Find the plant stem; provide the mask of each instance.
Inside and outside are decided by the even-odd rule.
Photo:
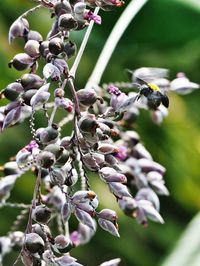
[[[86,46],[91,32],[94,24],[94,22],[95,21],[91,20],[88,27],[80,48],[77,55],[72,67],[70,71],[70,77],[71,75],[74,79],[75,77],[76,71],[81,59]],[[94,15],[97,15],[99,11],[100,8],[98,7],[96,7],[94,11]]]
[[[106,42],[92,73],[86,85],[86,89],[88,87],[94,86],[99,84],[104,71],[109,61],[114,50],[123,34],[130,23],[144,5],[148,0],[132,0],[121,15],[114,27]]]

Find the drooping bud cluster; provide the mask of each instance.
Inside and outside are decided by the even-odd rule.
[[[19,71],[29,70],[15,81],[9,84],[1,91],[0,98],[6,98],[9,102],[4,106],[0,107],[0,131],[18,124],[29,118],[32,140],[21,148],[14,158],[3,166],[2,170],[5,176],[0,181],[0,201],[2,205],[22,208],[26,212],[30,208],[27,226],[25,233],[14,229],[6,236],[0,238],[1,253],[0,262],[5,254],[16,248],[21,248],[20,255],[23,265],[81,266],[69,253],[75,248],[88,242],[94,235],[98,224],[102,229],[119,238],[117,218],[117,212],[108,208],[99,210],[99,201],[96,193],[90,186],[90,172],[96,172],[96,178],[105,183],[122,210],[127,216],[136,219],[138,223],[146,226],[149,219],[160,223],[164,222],[160,214],[160,205],[158,195],[169,195],[164,180],[165,168],[154,160],[141,142],[140,137],[134,128],[141,108],[151,110],[153,121],[159,124],[168,113],[169,98],[166,94],[169,90],[182,94],[186,94],[195,89],[199,88],[198,84],[190,82],[183,74],[179,73],[176,79],[171,82],[166,78],[167,70],[155,68],[141,68],[134,71],[129,71],[132,87],[138,90],[133,92],[126,94],[123,89],[111,84],[105,89],[88,87],[75,91],[74,79],[68,66],[68,60],[76,54],[76,44],[71,41],[70,32],[81,30],[93,23],[101,24],[101,18],[96,11],[91,11],[90,7],[100,7],[105,10],[113,6],[122,6],[124,1],[116,0],[103,0],[77,1],[72,3],[66,0],[51,0],[49,1],[40,1],[40,5],[48,9],[54,21],[52,27],[45,41],[39,32],[31,30],[27,18],[28,14],[33,12],[34,8],[20,16],[10,27],[9,36],[9,43],[16,38],[23,38],[25,42],[24,51],[14,56],[9,65]],[[32,201],[30,205],[10,204],[7,201],[18,178],[28,170],[32,171],[36,178]],[[44,114],[42,127],[38,127],[34,115],[39,111]],[[72,233],[69,227],[72,217],[78,220],[78,227]],[[120,259],[115,259],[104,263],[100,266],[114,266],[119,264]],[[65,136],[61,130],[69,122],[71,134]],[[64,112],[63,119],[56,122],[56,112]],[[45,63],[41,73],[38,67],[41,59]],[[51,233],[51,225],[57,223],[58,228]],[[19,225],[18,220],[24,219],[21,213],[15,224]],[[66,89],[70,90],[71,96],[64,96],[70,95]]]

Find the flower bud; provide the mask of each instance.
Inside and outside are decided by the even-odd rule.
[[[77,96],[80,103],[87,106],[93,105],[96,101],[97,99],[97,95],[94,89],[82,89],[78,91],[77,92]]]
[[[38,252],[39,254],[43,253],[44,249],[44,246],[45,244],[43,240],[38,234],[34,233],[30,233],[25,235],[25,246],[28,251],[32,253],[36,253]]]
[[[52,39],[49,42],[49,50],[52,54],[57,55],[61,53],[63,51],[64,47],[63,40],[62,42],[61,38],[56,37]]]
[[[39,223],[45,224],[48,223],[51,218],[51,211],[47,206],[43,205],[41,205],[37,206],[34,210],[33,208],[32,219],[35,221]]]
[[[38,155],[36,160],[38,165],[39,164],[42,168],[49,168],[55,163],[56,159],[55,160],[55,155],[50,152],[46,151],[43,151],[39,154]]]
[[[24,18],[21,17],[14,21],[14,22],[11,26],[9,32],[9,43],[11,43],[13,39],[15,39],[17,37],[25,37],[29,31],[29,25],[28,21]]]
[[[57,88],[56,90],[55,88],[54,95],[55,97],[59,97],[60,98],[64,97],[65,92],[64,91],[62,88]]]
[[[39,43],[43,41],[43,38],[39,32],[37,31],[30,30],[27,37],[28,40],[34,40],[39,42]]]
[[[38,89],[44,84],[44,80],[39,76],[35,74],[31,74],[25,73],[27,74],[22,75],[21,79],[21,83],[23,87],[25,90],[34,89]]]
[[[87,115],[89,116],[84,116],[79,120],[78,124],[81,132],[84,133],[92,133],[90,134],[94,135],[98,126],[98,124],[94,115]]]
[[[39,49],[41,54],[45,59],[46,57],[49,53],[49,41],[43,41],[40,45]]]
[[[51,143],[52,141],[52,143],[56,141],[58,137],[59,131],[58,133],[58,129],[56,125],[51,125],[53,126],[50,126],[44,129],[39,133],[39,137],[40,141],[44,144]]]
[[[82,160],[83,158],[83,161],[86,167],[91,170],[94,171],[98,170],[100,168],[104,165],[105,161],[105,159],[104,155],[97,153],[93,153],[92,155],[89,153],[85,154],[84,153]]]
[[[54,154],[57,160],[60,156],[61,156],[64,150],[65,149],[57,144],[50,144],[43,149],[46,151],[48,151]]]
[[[62,146],[66,149],[69,149],[71,147],[72,143],[72,137],[71,136],[67,136],[61,139],[61,141],[60,146]]]
[[[11,62],[9,64],[10,68],[12,65],[16,70],[21,71],[25,70],[26,69],[31,66],[31,63],[32,65],[34,61],[33,60],[28,54],[24,53],[20,53],[16,55],[15,56]]]
[[[4,96],[8,99],[12,101],[16,100],[20,94],[22,91],[23,93],[23,88],[21,84],[18,82],[13,82],[15,83],[10,83],[3,91]]]
[[[76,50],[77,50],[76,44],[70,41],[68,42],[64,45],[64,50],[67,55],[68,59],[69,59],[76,54]]]
[[[112,153],[116,153],[118,152],[118,148],[112,144],[108,143],[100,143],[97,150],[99,150],[97,151],[105,155],[108,154]]]
[[[123,197],[120,199],[118,199],[118,203],[120,208],[124,211],[125,214],[129,216],[134,217],[136,216],[137,203],[136,200],[130,197]]]
[[[36,94],[37,90],[35,89],[31,89],[27,91],[22,95],[22,98],[25,104],[29,106],[31,106],[30,102],[33,96]]]
[[[64,1],[56,3],[54,6],[54,10],[56,15],[59,16],[63,14],[70,13],[72,12],[72,10],[69,2],[65,0]]]
[[[20,251],[21,248],[23,244],[24,240],[24,233],[20,231],[13,231],[15,232],[11,232],[9,235],[12,245],[12,249],[16,251]]]
[[[105,209],[101,210],[98,214],[98,217],[104,219],[114,222],[116,222],[117,218],[118,218],[116,212],[110,209]]]
[[[5,175],[7,176],[8,175],[18,174],[20,171],[18,167],[18,164],[14,161],[10,161],[12,162],[7,162],[4,166],[3,170]]]
[[[40,54],[39,49],[40,45],[38,41],[34,40],[29,40],[25,45],[24,50],[28,55],[34,58],[37,58]]]
[[[70,251],[73,247],[73,244],[71,240],[67,237],[63,235],[59,235],[57,236],[56,236],[55,240],[54,238],[55,243],[54,247],[60,252],[62,253],[66,253]]]
[[[50,236],[51,238],[51,233],[49,228],[48,226],[44,224],[41,225],[37,223],[35,224],[33,224],[32,228],[32,232],[38,234],[45,242],[48,236],[49,237]]]
[[[59,17],[58,24],[60,29],[63,30],[68,31],[74,29],[78,28],[77,27],[77,22],[74,18],[72,14],[68,13],[69,14],[64,14]]]
[[[63,165],[68,161],[69,157],[69,151],[68,151],[65,149],[64,149],[60,157],[57,159],[56,164]]]
[[[106,176],[101,176],[101,179],[106,182],[116,182],[123,183],[127,183],[127,179],[125,175],[120,173],[116,173]]]

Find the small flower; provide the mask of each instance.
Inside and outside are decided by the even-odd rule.
[[[32,153],[33,149],[38,148],[39,147],[35,140],[32,140],[29,144],[24,147],[25,151],[26,149],[27,151]]]
[[[117,88],[117,87],[113,85],[109,85],[107,89],[108,93],[111,94],[118,96],[121,94],[121,90],[120,92],[119,88]]]
[[[85,19],[89,21],[93,20],[95,22],[93,23],[100,24],[101,24],[101,20],[102,21],[100,16],[98,15],[94,15],[94,14],[91,10],[87,10],[84,15],[84,19]]]
[[[123,161],[127,158],[128,154],[128,150],[127,147],[123,146],[119,146],[121,147],[118,147],[118,152],[113,155],[121,161]]]

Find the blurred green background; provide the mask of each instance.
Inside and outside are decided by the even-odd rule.
[[[119,215],[120,232],[121,238],[117,239],[104,232],[99,228],[96,235],[88,245],[76,249],[72,253],[83,265],[94,266],[108,259],[122,257],[122,265],[135,266],[158,266],[173,249],[177,241],[189,222],[200,209],[200,178],[199,174],[200,140],[200,91],[185,96],[169,95],[170,101],[169,115],[160,127],[153,125],[148,112],[142,112],[137,125],[137,130],[141,135],[142,140],[156,161],[164,165],[168,169],[165,178],[171,196],[161,198],[161,213],[165,220],[165,225],[150,223],[149,227],[145,229],[134,221],[123,215],[118,208],[113,196],[105,192],[105,186],[93,179],[93,189],[98,193],[101,203],[101,207],[116,208]],[[101,82],[128,80],[123,70],[126,68],[133,69],[144,66],[161,67],[170,69],[170,76],[172,80],[179,71],[185,72],[192,81],[200,83],[200,8],[193,7],[190,0],[150,0],[136,17],[127,30],[118,45],[111,59]],[[32,1],[20,0],[3,0],[0,5],[0,90],[17,78],[22,74],[6,67],[16,52],[21,52],[24,44],[19,40],[8,46],[7,35],[9,27],[14,20],[24,11],[33,6]],[[101,12],[103,24],[95,27],[78,70],[76,84],[79,89],[83,87],[93,68],[104,43],[117,19],[125,7],[109,12]],[[31,136],[29,132],[28,123],[7,130],[0,137],[0,164],[4,163],[29,141]],[[11,200],[19,202],[29,203],[31,199],[34,179],[31,175],[25,175],[17,183],[13,191]],[[40,31],[44,38],[50,27],[51,21],[48,11],[42,10],[30,16],[31,29]],[[4,235],[9,229],[18,211],[10,209],[0,209],[0,234]],[[77,32],[71,38],[80,45],[84,32]],[[6,257],[5,265],[8,266],[12,264],[13,259],[18,253]]]

